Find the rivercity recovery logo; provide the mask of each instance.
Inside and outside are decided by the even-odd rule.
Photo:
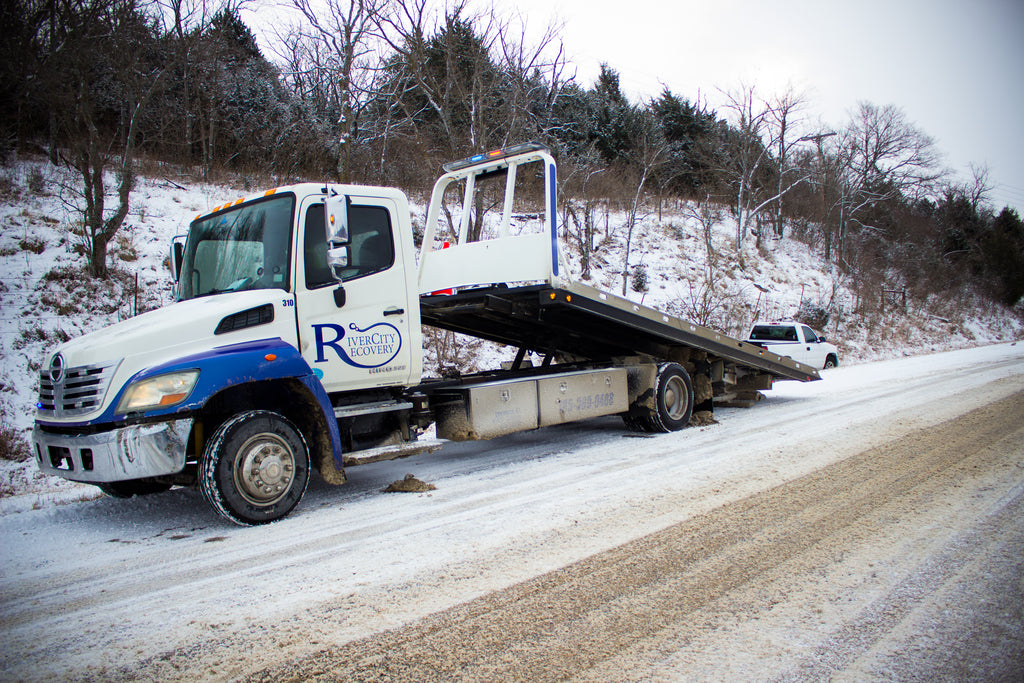
[[[395,326],[387,323],[377,323],[363,329],[354,324],[349,324],[347,333],[343,326],[328,323],[313,325],[317,350],[316,363],[329,362],[326,353],[328,348],[332,349],[342,361],[354,367],[371,369],[381,367],[392,361],[398,354],[402,344],[400,332]]]

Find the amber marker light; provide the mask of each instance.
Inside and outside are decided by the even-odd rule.
[[[270,353],[269,353],[264,356],[265,361],[275,361],[277,358],[276,354]]]

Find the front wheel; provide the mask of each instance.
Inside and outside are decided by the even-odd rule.
[[[829,355],[826,359],[823,369],[831,369],[837,367],[838,363],[837,358],[833,355]]]
[[[296,506],[306,490],[309,478],[309,454],[305,441],[298,429],[285,417],[275,412],[258,410],[241,413],[218,427],[200,457],[199,468],[199,485],[204,496],[221,515],[240,525],[253,525],[267,523],[284,517]]]

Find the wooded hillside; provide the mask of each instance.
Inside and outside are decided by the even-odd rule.
[[[210,180],[230,174],[258,183],[310,178],[400,186],[414,193],[425,191],[445,161],[528,139],[548,144],[559,159],[565,227],[585,266],[595,247],[597,210],[610,206],[626,212],[628,231],[639,213],[657,212],[665,201],[688,200],[696,218],[713,224],[729,211],[736,222],[735,250],[756,250],[768,239],[802,239],[859,283],[896,283],[919,295],[952,293],[969,286],[1010,307],[1024,296],[1024,226],[1014,208],[989,205],[987,172],[980,166],[967,184],[947,177],[936,144],[895,106],[861,102],[848,120],[820,130],[809,123],[807,96],[793,92],[763,94],[748,86],[729,91],[721,109],[667,90],[649,101],[631,101],[622,91],[614,65],[605,65],[594,84],[577,83],[556,26],[532,39],[518,20],[472,0],[443,5],[425,0],[282,0],[280,25],[265,52],[240,17],[240,2],[211,0],[8,0],[0,11],[5,31],[0,56],[0,148],[7,159],[19,151],[41,150],[77,172],[90,273],[101,278],[107,275],[107,246],[129,214],[134,177],[143,161],[177,163]]]

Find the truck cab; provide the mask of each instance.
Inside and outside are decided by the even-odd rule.
[[[761,347],[779,355],[788,357],[817,369],[828,369],[838,366],[838,350],[836,346],[828,342],[825,336],[815,331],[810,327],[797,321],[788,321],[758,322],[753,325],[747,337],[747,342]]]
[[[51,355],[43,372],[33,438],[41,470],[73,480],[95,484],[109,494],[121,497],[156,491],[203,478],[203,454],[213,441],[241,441],[248,452],[233,470],[206,473],[207,479],[229,479],[237,500],[216,503],[233,510],[232,519],[255,524],[284,515],[304,492],[311,465],[344,482],[342,468],[333,466],[334,455],[401,439],[403,422],[393,414],[403,388],[420,381],[422,362],[415,254],[406,195],[395,189],[305,183],[276,189],[222,205],[192,221],[187,239],[176,241],[171,257],[178,290],[173,304],[65,343]],[[337,402],[377,406],[363,415],[347,417],[346,433],[339,431]],[[332,207],[345,230],[327,230]]]

